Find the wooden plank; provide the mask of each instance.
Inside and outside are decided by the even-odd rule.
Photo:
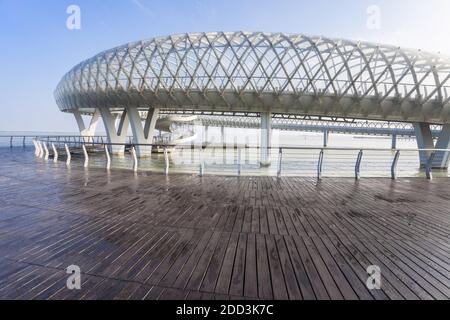
[[[174,288],[180,288],[184,289],[188,282],[194,269],[203,253],[209,242],[213,233],[207,231],[208,237],[203,237],[201,241],[197,245],[192,253],[181,271],[178,275],[173,285]]]
[[[255,234],[247,234],[247,241],[245,263],[245,269],[244,296],[254,298],[258,297],[257,259],[256,254],[256,238]]]
[[[228,294],[229,292],[230,285],[233,269],[234,262],[239,235],[235,233],[232,233],[230,238],[222,265],[216,285],[215,292],[221,294]]]
[[[258,291],[258,298],[268,300],[273,299],[273,294],[271,280],[269,263],[268,262],[268,255],[266,247],[266,243],[264,235],[256,234],[256,243],[257,265]]]
[[[301,300],[302,298],[301,292],[297,282],[297,278],[295,273],[291,262],[291,258],[286,247],[283,236],[275,236],[275,240],[277,249],[279,254],[280,261],[284,276],[289,299],[294,300]]]
[[[303,264],[302,260],[306,260],[309,258],[299,255],[293,239],[289,236],[285,236],[284,238],[287,251],[291,259],[293,270],[295,273],[296,279],[299,286],[302,297],[302,299],[307,300],[315,300],[315,294],[306,270]],[[320,289],[324,292],[326,291],[324,287]],[[321,283],[317,285],[320,286]]]
[[[274,237],[268,234],[265,238],[266,242],[268,259],[269,260],[270,272],[274,297],[274,299],[281,300],[287,300],[289,296],[286,287],[286,281],[284,277],[279,256]]]
[[[231,233],[222,233],[219,240],[218,244],[215,249],[214,254],[213,254],[202,283],[199,290],[206,292],[214,292],[222,265],[228,246],[230,238]]]
[[[243,296],[244,287],[245,265],[246,260],[245,259],[246,255],[247,235],[240,232],[236,251],[235,258],[233,268],[233,273],[231,279],[229,294],[239,296]]]
[[[0,153],[0,255],[0,298],[19,299],[334,299],[450,299],[450,197],[446,192],[450,186],[450,179],[435,179],[432,183],[420,178],[392,181],[385,179],[348,179],[326,178],[319,183],[313,178],[234,177],[175,175],[143,174],[131,175],[126,171],[112,171],[107,178],[103,170],[89,169],[89,177],[83,168],[72,167],[69,175],[63,163],[58,166],[45,166],[26,151],[8,150],[13,153]],[[82,290],[67,290],[65,268],[72,264],[80,265],[82,272]],[[379,265],[382,271],[382,290],[368,290],[365,284],[368,265]]]
[[[222,233],[214,232],[208,243],[194,270],[193,270],[188,282],[186,284],[185,288],[190,290],[197,291],[200,287],[203,281],[205,275],[208,268],[217,245],[220,245],[219,240]]]

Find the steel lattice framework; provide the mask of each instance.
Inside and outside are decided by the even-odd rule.
[[[212,32],[175,35],[131,43],[103,52],[77,65],[63,77],[55,92],[56,101],[62,111],[70,112],[75,109],[85,113],[92,113],[95,108],[106,107],[117,111],[127,106],[136,106],[141,109],[155,108],[247,112],[268,112],[291,114],[345,117],[378,120],[421,122],[444,124],[450,122],[450,57],[391,46],[322,37],[311,37],[299,34],[232,32]]]

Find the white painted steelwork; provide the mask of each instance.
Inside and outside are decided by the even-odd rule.
[[[157,120],[161,110],[177,112],[181,111],[220,112],[255,114],[261,118],[261,163],[265,166],[270,144],[271,115],[331,117],[380,121],[393,121],[414,123],[416,133],[425,137],[418,137],[418,149],[446,149],[450,147],[450,57],[417,50],[373,43],[298,34],[247,32],[231,32],[188,33],[155,38],[126,44],[103,52],[77,65],[62,78],[55,91],[55,98],[61,111],[74,113],[82,136],[93,136],[99,115],[101,114],[108,134],[108,142],[118,142],[115,152],[123,153],[125,125],[130,123],[138,157],[148,156],[152,150],[144,145],[152,143]],[[447,168],[450,160],[450,154],[440,152],[434,160],[432,167]],[[428,142],[432,124],[443,126],[436,145]],[[80,115],[92,115],[90,125],[86,127]],[[121,118],[118,129],[112,116]],[[288,122],[281,127],[290,127]],[[426,162],[422,156],[422,166]]]
[[[134,106],[145,111],[149,108],[215,110],[265,112],[269,108],[275,113],[341,116],[378,120],[421,122],[441,124],[450,122],[450,57],[422,51],[372,43],[297,34],[250,32],[231,32],[188,33],[155,38],[127,44],[101,53],[79,64],[63,77],[54,94],[61,111],[72,112],[77,111],[94,114],[96,108],[105,107],[122,110],[126,106]]]

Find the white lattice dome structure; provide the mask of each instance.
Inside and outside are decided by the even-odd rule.
[[[440,55],[390,46],[321,37],[310,37],[300,34],[232,32],[212,32],[175,35],[131,43],[103,52],[79,64],[63,77],[55,92],[57,103],[62,111],[78,110],[88,113],[97,107],[122,108],[130,104],[145,109],[151,107],[169,109],[251,111],[270,111],[278,113],[343,116],[379,120],[393,120],[413,122],[445,123],[449,121],[450,59]]]

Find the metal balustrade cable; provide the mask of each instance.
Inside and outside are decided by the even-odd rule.
[[[233,175],[304,176],[316,176],[320,179],[327,176],[346,177],[354,176],[357,180],[362,177],[383,176],[395,179],[399,176],[408,176],[407,172],[412,166],[419,167],[419,153],[429,153],[429,159],[423,171],[428,180],[433,178],[432,161],[438,152],[450,152],[450,149],[404,149],[341,147],[299,147],[285,146],[269,148],[269,159],[272,165],[264,169],[260,165],[260,148],[252,146],[198,145],[133,144],[130,140],[128,144],[108,143],[98,137],[87,142],[82,137],[78,139],[63,139],[49,136],[39,137],[32,137],[36,157],[52,160],[56,162],[65,160],[67,165],[71,165],[73,159],[83,161],[83,166],[88,167],[92,164],[96,167],[103,166],[110,169],[113,162],[115,167],[135,170],[146,169],[167,173],[185,173]],[[139,146],[145,146],[162,149],[162,154],[156,155],[149,158],[137,158],[135,149]],[[109,147],[114,145],[126,146],[124,157],[116,157],[111,155]]]

